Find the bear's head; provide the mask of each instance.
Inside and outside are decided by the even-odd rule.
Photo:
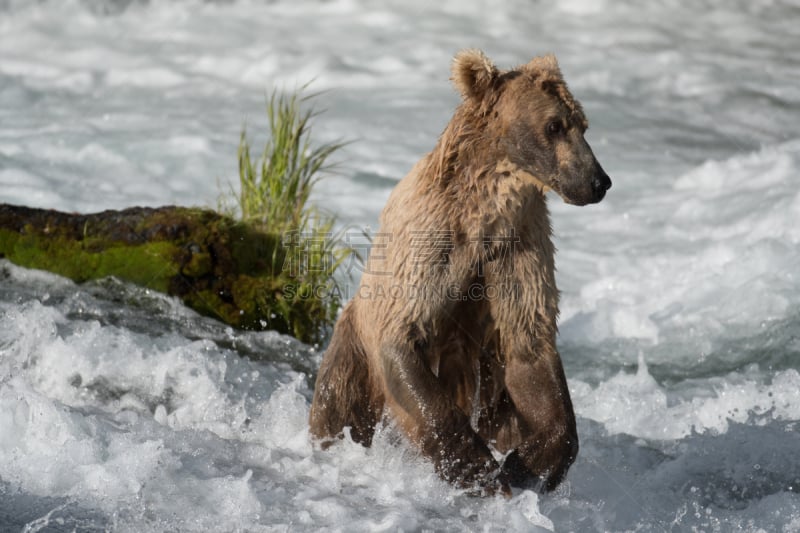
[[[579,104],[572,96],[563,79],[555,57],[551,55],[535,58],[526,65],[506,71],[498,70],[482,52],[477,50],[463,50],[455,56],[452,71],[452,79],[470,113],[483,119],[484,135],[497,143],[498,165],[502,170],[525,173],[543,192],[551,188],[569,204],[582,205],[599,202],[611,186],[611,181],[596,159],[584,136],[588,123]]]

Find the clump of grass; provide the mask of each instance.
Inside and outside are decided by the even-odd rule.
[[[321,171],[329,170],[328,158],[342,147],[343,143],[329,143],[314,147],[310,138],[311,127],[310,121],[316,114],[311,110],[302,111],[300,106],[311,97],[301,97],[297,92],[287,96],[273,92],[267,106],[270,136],[261,157],[255,164],[251,158],[245,130],[242,132],[239,148],[239,174],[241,190],[238,203],[243,220],[250,223],[268,223],[272,229],[277,224],[284,225],[289,229],[305,229],[309,219],[318,212],[308,202],[313,186],[320,178]]]
[[[342,234],[334,233],[335,217],[310,204],[309,199],[313,188],[325,171],[332,170],[328,160],[344,143],[313,144],[311,140],[311,119],[316,115],[314,111],[301,109],[310,97],[295,92],[288,96],[274,92],[267,103],[269,138],[260,157],[253,160],[245,129],[242,131],[238,152],[240,193],[237,198],[238,208],[243,222],[254,229],[280,236],[280,245],[273,249],[267,259],[279,283],[275,293],[263,299],[262,305],[273,308],[265,310],[270,316],[275,315],[276,323],[284,322],[291,334],[305,342],[322,342],[330,330],[343,300],[335,276],[337,270],[354,250],[343,244]]]

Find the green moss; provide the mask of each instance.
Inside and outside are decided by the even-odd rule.
[[[71,240],[64,236],[51,236],[35,231],[29,226],[25,234],[17,234],[0,228],[0,253],[13,262],[22,266],[47,270],[69,278],[78,282],[110,276],[114,276],[167,293],[168,280],[179,272],[174,259],[177,253],[175,245],[169,242],[152,242],[134,246],[101,246],[97,243],[90,247],[84,242]]]

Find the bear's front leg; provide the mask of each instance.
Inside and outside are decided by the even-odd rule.
[[[486,494],[493,494],[499,491],[507,496],[511,494],[508,482],[484,441],[473,430],[467,417],[444,392],[437,378],[426,364],[421,354],[410,344],[405,346],[395,344],[382,346],[381,356],[387,395],[387,407],[411,441],[420,447],[423,453],[433,461],[436,470],[445,480],[467,489],[478,488]]]
[[[538,478],[545,490],[551,491],[561,482],[578,453],[578,439],[575,418],[561,360],[552,342],[533,342],[534,353],[516,351],[507,355],[505,374],[505,382],[517,419],[514,423],[520,432],[521,441],[507,457],[503,467],[513,484],[521,484],[532,477]]]

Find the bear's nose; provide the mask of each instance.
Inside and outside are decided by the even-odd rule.
[[[610,178],[602,168],[600,168],[593,181],[593,185],[596,190],[600,190],[604,192],[611,188],[612,184]]]
[[[602,167],[598,167],[598,170],[592,181],[592,188],[594,192],[595,201],[599,201],[603,199],[607,190],[611,188],[612,184],[611,180]]]

